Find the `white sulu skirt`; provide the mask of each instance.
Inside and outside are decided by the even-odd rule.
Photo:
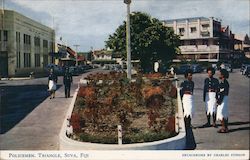
[[[207,92],[206,95],[205,104],[206,108],[206,112],[208,116],[209,114],[212,115],[214,113],[216,113],[216,105],[217,107],[216,98],[216,93],[214,92]]]
[[[56,89],[56,83],[54,81],[50,80],[49,81],[49,91],[55,91]]]
[[[219,105],[218,104],[217,111],[217,120],[221,120],[220,121],[224,118],[228,118],[228,113],[229,115],[228,110],[228,96],[224,96],[222,103]]]
[[[183,96],[182,103],[183,101],[184,116],[185,117],[191,116],[190,117],[192,118],[193,116],[194,108],[193,95],[184,94]]]

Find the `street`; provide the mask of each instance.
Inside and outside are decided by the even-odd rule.
[[[71,91],[71,98],[67,99],[64,98],[64,87],[62,87],[62,77],[59,78],[59,87],[60,87],[56,93],[56,98],[51,100],[48,98],[47,87],[47,78],[42,78],[30,80],[18,81],[0,81],[0,86],[2,91],[1,110],[0,118],[1,122],[0,147],[1,150],[43,150],[58,149],[58,137],[62,124],[73,94],[79,80],[82,76],[76,76]],[[229,101],[229,133],[225,134],[216,133],[219,128],[208,127],[210,128],[201,128],[202,125],[206,123],[205,106],[202,100],[203,88],[203,83],[207,73],[194,74],[193,77],[195,84],[194,96],[195,100],[195,116],[192,121],[192,124],[198,129],[188,130],[187,135],[187,149],[215,150],[224,149],[234,149],[232,150],[242,149],[246,150],[249,149],[249,132],[250,128],[249,113],[249,81],[250,79],[240,74],[239,69],[230,74],[229,82],[230,86]],[[183,80],[183,75],[179,75],[180,80],[179,83]],[[83,77],[88,74],[93,72],[83,74]],[[100,71],[104,73],[108,71]]]
[[[233,73],[230,73],[228,81],[230,86],[229,95],[229,133],[225,134],[216,133],[219,128],[208,127],[210,128],[202,128],[201,126],[205,124],[207,121],[205,107],[203,100],[203,90],[204,80],[207,76],[207,73],[195,74],[193,76],[193,80],[195,84],[194,94],[195,106],[195,113],[194,117],[192,121],[193,126],[198,127],[190,132],[189,130],[188,134],[189,138],[187,139],[188,143],[188,149],[212,150],[231,149],[236,150],[240,149],[249,150],[249,133],[250,129],[249,110],[249,87],[250,79],[242,75],[239,71],[235,69]],[[214,77],[218,78],[218,73],[216,73]],[[183,79],[183,75],[179,77]],[[221,124],[218,121],[217,124]]]

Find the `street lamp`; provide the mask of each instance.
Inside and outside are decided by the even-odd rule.
[[[130,8],[131,0],[124,0],[124,3],[127,4],[127,16],[126,31],[126,40],[127,56],[127,78],[130,79],[131,79],[131,49],[130,34]]]

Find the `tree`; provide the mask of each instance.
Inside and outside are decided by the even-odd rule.
[[[131,17],[131,55],[132,59],[136,60],[140,60],[140,64],[144,72],[153,70],[153,62],[161,60],[161,66],[169,64],[179,51],[178,47],[180,41],[178,35],[175,35],[173,30],[163,25],[162,22],[155,18],[151,18],[148,14],[139,12],[133,12],[130,17]],[[106,43],[106,47],[112,49],[116,52],[122,53],[124,59],[126,56],[126,23],[124,20],[124,23],[118,27],[114,34],[110,35]]]

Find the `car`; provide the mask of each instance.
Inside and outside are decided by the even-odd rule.
[[[177,69],[177,73],[179,74],[183,74],[187,71],[186,70],[190,69],[190,65],[185,64],[183,65],[179,65],[181,66]]]
[[[45,68],[46,71],[49,72],[50,72],[50,69],[53,69],[54,73],[59,76],[62,76],[64,74],[64,70],[63,67],[53,64],[48,64]]]
[[[224,66],[225,66],[224,70],[225,69],[229,72],[233,72],[233,70],[231,64],[226,64],[225,62]]]
[[[250,65],[248,65],[245,70],[245,71],[244,75],[248,77],[250,77]]]
[[[76,76],[80,74],[81,72],[79,67],[74,66],[70,66],[69,68],[69,72],[74,76]]]
[[[198,64],[193,64],[192,66],[191,64],[191,68],[193,72],[194,73],[201,73],[203,70],[202,66]]]
[[[250,73],[249,69],[250,71],[250,65],[246,65],[243,71],[242,70],[242,75],[248,76],[249,78],[249,71]]]
[[[241,72],[243,76],[244,74],[243,73],[246,68],[249,64],[242,64],[241,69],[240,67],[240,72]]]

